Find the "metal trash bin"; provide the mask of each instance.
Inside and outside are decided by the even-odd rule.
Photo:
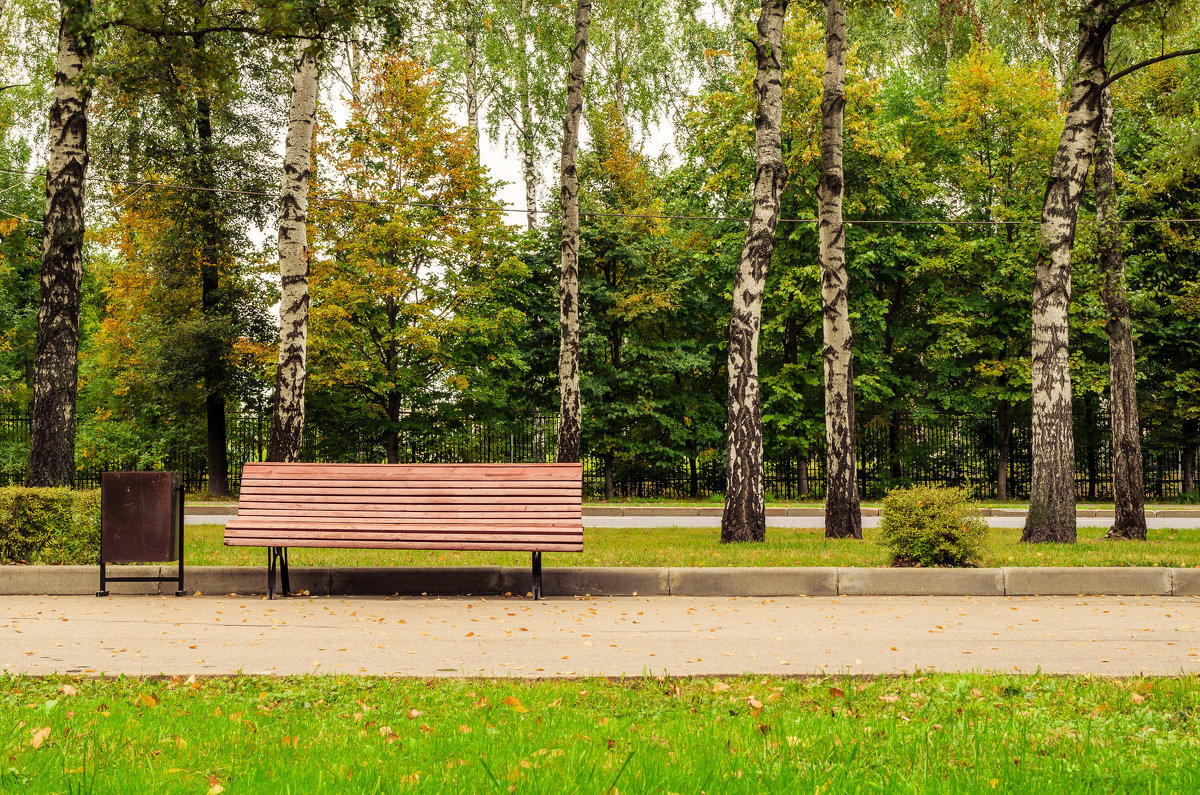
[[[101,480],[101,521],[100,588],[96,596],[108,596],[107,582],[177,582],[176,596],[184,596],[184,492],[180,472],[103,472]],[[178,574],[174,577],[114,577],[107,574],[107,563],[141,563],[178,561]]]

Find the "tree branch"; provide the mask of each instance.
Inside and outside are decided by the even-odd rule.
[[[1096,90],[1103,90],[1107,88],[1116,80],[1133,72],[1153,64],[1175,58],[1184,56],[1200,54],[1200,48],[1189,49],[1177,51],[1142,61],[1118,72],[1096,87]]]

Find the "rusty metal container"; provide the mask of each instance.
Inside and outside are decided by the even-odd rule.
[[[106,582],[179,581],[177,595],[183,594],[183,534],[184,516],[182,479],[180,472],[103,472],[101,480],[101,588],[97,595],[107,595]],[[106,563],[142,563],[179,561],[178,577],[107,577]]]

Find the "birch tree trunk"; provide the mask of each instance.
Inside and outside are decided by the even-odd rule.
[[[85,230],[84,196],[88,157],[88,106],[90,91],[79,78],[91,60],[91,46],[79,29],[79,21],[88,13],[91,5],[63,1],[61,10],[54,94],[49,116],[50,149],[46,178],[46,205],[36,344],[30,448],[26,480],[28,486],[73,486],[75,471],[75,431],[82,268],[82,244]]]
[[[1106,537],[1146,540],[1144,482],[1137,400],[1134,349],[1129,303],[1127,297],[1121,238],[1117,223],[1117,198],[1115,180],[1115,142],[1111,96],[1107,87],[1101,95],[1101,121],[1094,176],[1099,233],[1098,240],[1100,270],[1105,280],[1102,289],[1110,358],[1110,405],[1113,452],[1113,483],[1115,506],[1114,522]]]
[[[299,458],[304,430],[309,294],[308,288],[307,203],[311,162],[311,150],[318,86],[318,57],[308,42],[297,40],[291,94],[289,125],[285,144],[278,238],[280,286],[280,334],[274,401],[267,457],[271,461],[295,462]]]
[[[841,0],[825,0],[826,52],[822,103],[821,174],[818,186],[819,250],[822,283],[824,387],[827,452],[827,473],[825,535],[829,538],[862,538],[861,513],[858,490],[855,442],[855,398],[852,354],[853,340],[848,307],[849,280],[845,260],[845,229],[842,213],[844,186],[843,159],[843,131],[846,42],[846,16]]]
[[[1095,149],[1100,123],[1100,83],[1104,82],[1107,32],[1110,25],[1107,3],[1101,1],[1093,11],[1081,17],[1077,72],[1059,146],[1053,158],[1042,210],[1040,245],[1036,263],[1032,303],[1032,477],[1030,507],[1021,541],[1069,543],[1076,542],[1075,491],[1075,469],[1068,331],[1071,284],[1071,259],[1078,208]]]
[[[591,6],[591,0],[576,0],[576,16],[568,82],[561,165],[561,187],[562,221],[560,285],[560,345],[558,375],[560,395],[556,461],[560,463],[574,463],[580,460],[581,431],[580,356],[578,293],[579,281],[579,210],[578,201],[579,183],[576,165]]]
[[[466,37],[468,53],[468,62],[465,83],[466,102],[467,106],[468,126],[471,131],[473,140],[473,150],[476,162],[480,162],[481,152],[481,131],[479,118],[478,85],[478,59],[478,33],[473,19],[472,27],[468,32]]]
[[[758,369],[758,348],[766,277],[774,247],[782,191],[786,181],[786,167],[783,160],[781,137],[782,107],[781,63],[783,26],[787,5],[786,0],[762,0],[755,47],[757,70],[754,86],[757,97],[756,132],[756,166],[751,215],[734,283],[729,333],[726,491],[721,530],[721,542],[765,541],[765,498],[761,406]]]
[[[519,77],[521,88],[521,118],[520,143],[522,163],[522,173],[525,190],[527,214],[527,229],[531,231],[536,227],[537,205],[537,180],[532,103],[530,92],[529,79],[527,41],[525,27],[529,15],[528,0],[522,0],[521,13],[517,28],[518,47],[520,51]]]

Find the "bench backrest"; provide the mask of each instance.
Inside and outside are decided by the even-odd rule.
[[[237,516],[226,523],[226,545],[560,551],[582,551],[581,468],[579,464],[414,464],[408,465],[247,463],[243,471]]]

